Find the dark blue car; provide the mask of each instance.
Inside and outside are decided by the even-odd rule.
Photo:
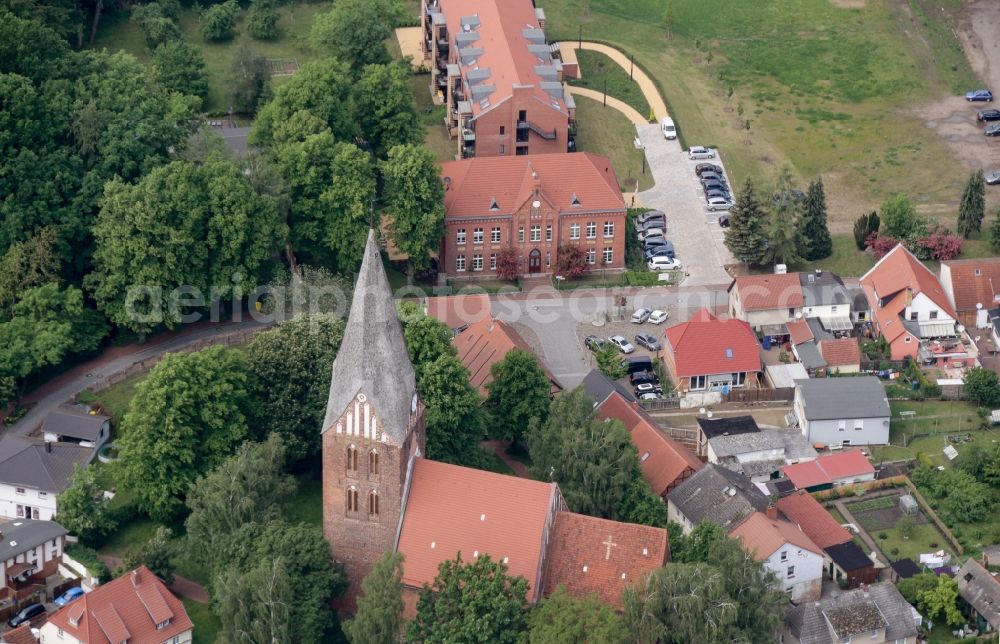
[[[992,91],[985,89],[972,90],[965,95],[966,100],[972,102],[992,102],[993,98]]]

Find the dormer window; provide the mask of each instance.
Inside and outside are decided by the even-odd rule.
[[[571,199],[571,207],[580,207],[581,203],[576,193],[574,192]]]
[[[168,619],[155,625],[157,630],[161,630],[167,627],[170,623],[170,619]]]
[[[497,201],[495,197],[491,198],[490,211],[497,211],[500,209]]]

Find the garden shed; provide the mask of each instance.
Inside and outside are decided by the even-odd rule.
[[[912,495],[907,494],[899,496],[899,510],[905,515],[916,515],[919,511],[919,505]]]

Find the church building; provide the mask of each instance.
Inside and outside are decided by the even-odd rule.
[[[434,581],[439,564],[460,554],[466,562],[485,554],[508,565],[508,574],[523,576],[529,583],[528,598],[532,604],[562,585],[575,595],[595,594],[619,609],[622,590],[669,560],[668,536],[664,529],[599,519],[569,512],[558,485],[425,460],[425,410],[416,388],[414,373],[374,234],[370,232],[341,347],[333,364],[332,382],[322,434],[324,531],[335,559],[344,565],[351,585],[339,608],[352,613],[364,578],[384,551],[400,551],[405,557],[403,570],[405,618],[414,617],[419,588]]]

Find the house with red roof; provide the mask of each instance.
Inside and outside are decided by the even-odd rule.
[[[194,626],[183,605],[147,567],[142,566],[94,589],[51,615],[41,630],[41,643],[76,642],[80,644],[118,644],[129,642],[184,644],[191,641]]]
[[[454,279],[494,279],[505,250],[513,249],[519,275],[555,273],[559,247],[570,245],[580,247],[590,270],[621,270],[625,268],[626,207],[615,173],[607,157],[590,153],[562,153],[524,156],[480,157],[442,164],[441,175],[445,190],[445,234],[439,256],[439,271]]]
[[[545,12],[529,0],[422,0],[421,13],[424,62],[431,70],[431,91],[438,103],[445,103],[447,110],[445,121],[450,137],[457,140],[456,157],[461,158],[564,152],[572,150],[570,126],[575,117],[575,103],[562,85],[562,62],[554,57],[544,33]]]
[[[735,528],[729,531],[729,537],[739,540],[744,550],[751,554],[775,575],[777,587],[789,595],[790,600],[796,603],[817,601],[822,593],[822,580],[824,569],[824,553],[798,526],[777,517],[777,509],[772,506],[765,512],[755,512]]]
[[[847,485],[875,480],[875,469],[869,460],[860,449],[851,449],[823,455],[811,461],[781,467],[781,471],[794,485],[796,489],[811,492]]]
[[[802,307],[804,303],[804,296],[798,273],[783,273],[740,276],[734,279],[728,288],[729,298],[730,316],[747,322],[756,331],[775,330],[802,316]],[[765,335],[782,336],[787,335],[787,327],[783,332],[765,333]]]
[[[957,314],[940,282],[906,247],[899,243],[859,280],[871,307],[873,329],[889,343],[892,360],[919,359],[923,364],[934,363],[943,366],[970,366],[975,364],[977,352],[968,337],[957,328]]]
[[[425,314],[442,322],[456,333],[479,321],[491,317],[491,307],[488,293],[475,293],[444,296],[428,297],[424,299],[423,309]]]
[[[458,353],[458,358],[470,373],[470,384],[484,396],[488,393],[486,385],[493,380],[491,369],[494,364],[503,360],[508,352],[516,348],[533,354],[529,345],[512,326],[501,320],[487,316],[470,325],[453,338],[452,342]],[[542,362],[538,360],[550,383],[550,391],[553,396],[562,390],[561,384]]]
[[[648,414],[636,402],[628,400],[618,392],[613,392],[597,406],[597,417],[603,419],[616,419],[621,421],[629,432],[638,453],[643,476],[653,491],[666,501],[667,494],[689,478],[703,466],[702,462],[691,450],[665,434]]]
[[[667,328],[664,334],[665,340],[662,355],[665,364],[679,391],[686,393],[703,393],[755,385],[759,380],[761,369],[760,349],[756,336],[747,322],[736,319],[719,319],[706,309],[700,309],[690,320]]]
[[[940,283],[951,304],[954,308],[959,322],[969,328],[986,328],[990,325],[985,312],[1000,305],[1000,256],[983,258],[945,261],[940,264]]]

